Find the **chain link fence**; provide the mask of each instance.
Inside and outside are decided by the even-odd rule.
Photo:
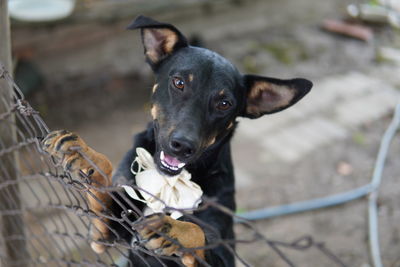
[[[80,177],[75,177],[64,171],[59,161],[43,152],[40,142],[50,131],[38,113],[29,104],[4,67],[0,66],[0,99],[1,103],[0,126],[0,218],[1,222],[0,249],[0,266],[116,266],[120,267],[134,266],[129,257],[129,253],[142,257],[143,265],[152,266],[140,255],[153,255],[161,266],[167,266],[166,260],[182,265],[181,258],[174,256],[161,256],[133,242],[126,242],[115,228],[122,227],[134,238],[137,234],[136,230],[144,220],[131,220],[132,211],[140,217],[144,214],[123,192],[120,187],[114,186],[98,188],[83,172]],[[218,204],[215,200],[204,197],[199,209],[216,209],[235,218],[246,229],[246,233],[233,240],[216,239],[201,248],[206,250],[221,246],[233,254],[239,266],[252,266],[246,260],[246,255],[238,255],[233,248],[235,244],[242,243],[262,242],[278,255],[283,263],[293,267],[297,265],[284,253],[288,248],[298,251],[316,249],[335,266],[347,266],[321,242],[315,242],[311,236],[296,238],[288,243],[270,239],[262,234],[248,221],[239,217],[232,211]],[[96,220],[112,222],[106,225],[114,238],[94,241],[90,232],[97,231],[92,222]],[[108,210],[106,205],[92,193],[91,189],[95,189],[105,194],[109,194],[115,205],[119,206],[120,214],[115,214],[115,210]],[[179,210],[204,229],[215,231],[207,222],[198,219],[186,210]],[[94,212],[88,202],[88,195],[100,203],[104,208],[102,212]],[[106,246],[105,252],[101,254],[94,253],[89,245],[93,242]],[[181,250],[195,256],[195,249],[180,248]],[[211,266],[203,260],[198,259],[201,266]],[[132,185],[138,191],[144,192],[142,188]],[[166,206],[165,211],[177,210]],[[87,156],[77,148],[83,157]]]

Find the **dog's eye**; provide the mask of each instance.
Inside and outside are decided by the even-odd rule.
[[[173,84],[177,89],[182,90],[183,90],[185,86],[185,82],[181,79],[176,77],[174,77],[172,83],[173,81]]]
[[[229,101],[223,100],[222,100],[218,102],[216,108],[217,106],[217,109],[224,111],[229,109],[232,105]]]

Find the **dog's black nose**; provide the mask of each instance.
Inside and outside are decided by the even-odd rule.
[[[187,158],[193,155],[195,151],[195,147],[194,142],[183,136],[178,134],[176,134],[171,137],[169,145],[170,147],[171,152],[172,152],[177,156]]]

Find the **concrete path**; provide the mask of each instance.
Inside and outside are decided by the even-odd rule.
[[[373,69],[369,73],[352,72],[340,75],[331,76],[314,82],[314,87],[310,94],[293,107],[283,112],[263,117],[257,120],[241,119],[234,144],[234,152],[236,164],[237,180],[239,185],[251,184],[251,178],[255,168],[262,168],[265,164],[277,161],[291,163],[295,162],[324,145],[334,143],[352,135],[363,125],[373,122],[392,112],[396,104],[400,102],[400,91],[398,87],[400,83],[400,68],[395,66]],[[251,151],[252,164],[248,164],[249,153],[240,152]]]

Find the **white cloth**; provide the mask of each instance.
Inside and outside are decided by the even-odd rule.
[[[201,197],[203,193],[199,185],[191,181],[191,175],[187,170],[183,169],[179,175],[173,176],[162,175],[156,168],[153,158],[150,153],[143,148],[136,148],[137,156],[132,165],[132,167],[136,161],[139,167],[137,172],[131,169],[131,170],[136,176],[136,185],[145,191],[139,190],[142,197],[139,197],[131,186],[127,185],[122,186],[130,197],[136,200],[144,202],[149,209],[145,210],[145,216],[153,213],[162,212],[166,206],[178,209],[190,209],[188,210],[197,208],[201,201]],[[183,215],[181,212],[172,210],[171,218],[177,219]]]

